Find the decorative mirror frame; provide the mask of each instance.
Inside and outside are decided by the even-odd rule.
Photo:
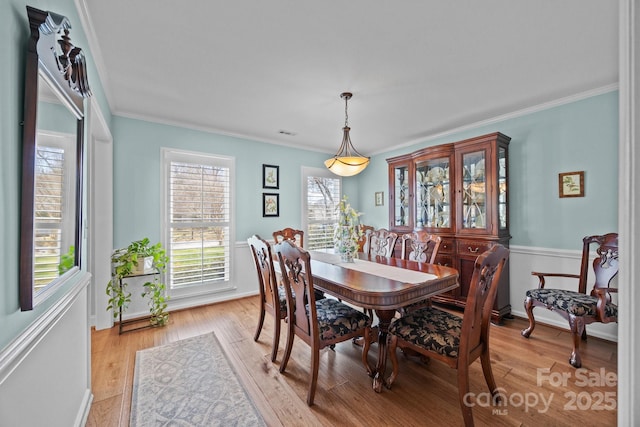
[[[47,290],[55,287],[56,279],[34,294],[34,265],[35,197],[37,116],[39,87],[39,77],[44,79],[77,120],[76,133],[75,214],[74,258],[72,272],[80,266],[81,240],[83,154],[84,122],[84,98],[91,95],[87,80],[85,60],[81,49],[72,45],[69,36],[70,22],[66,17],[27,6],[31,35],[28,41],[25,68],[25,85],[23,135],[20,243],[19,299],[21,311],[32,310],[34,306],[48,294]]]

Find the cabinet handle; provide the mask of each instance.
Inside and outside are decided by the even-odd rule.
[[[469,252],[473,253],[477,253],[479,251],[479,247],[476,247],[475,250],[473,249],[469,246],[468,248]]]

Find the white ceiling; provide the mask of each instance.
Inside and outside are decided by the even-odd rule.
[[[368,156],[397,145],[406,145],[449,130],[555,100],[615,86],[618,81],[618,2],[602,0],[438,0],[341,0],[309,1],[293,0],[80,0],[88,17],[90,44],[113,114],[214,131],[254,139],[334,153],[340,144],[344,122],[344,102],[338,95],[346,90],[354,93],[348,108],[352,142],[359,151]],[[296,134],[289,136],[278,133],[283,130]]]

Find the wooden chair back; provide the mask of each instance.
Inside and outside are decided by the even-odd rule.
[[[358,252],[364,252],[365,250],[366,243],[367,239],[367,233],[374,230],[374,227],[372,226],[360,224],[359,226],[362,233],[362,235],[358,241]]]
[[[509,255],[509,250],[501,245],[497,244],[476,258],[463,318],[460,345],[460,354],[471,363],[484,352],[488,352],[490,322],[494,303],[501,274]]]
[[[273,232],[273,238],[275,243],[279,243],[285,240],[289,240],[293,241],[296,245],[300,247],[304,247],[304,231],[287,227],[281,230],[277,230]]]
[[[440,236],[430,234],[424,231],[415,231],[403,235],[401,245],[401,258],[419,262],[434,264],[442,240]]]
[[[253,258],[257,273],[260,296],[260,310],[259,319],[256,331],[254,335],[254,341],[258,340],[264,323],[265,313],[268,313],[274,316],[274,328],[272,352],[272,361],[275,361],[277,353],[280,333],[280,320],[286,318],[286,304],[282,304],[281,297],[278,288],[277,279],[275,274],[271,247],[268,242],[257,235],[252,235],[247,241],[252,253]]]
[[[364,249],[364,253],[373,256],[393,257],[393,256],[398,236],[395,232],[391,232],[383,228],[372,231],[368,230],[366,242]]]
[[[586,293],[588,278],[588,266],[590,259],[590,249],[594,243],[597,244],[596,252],[597,256],[593,259],[592,266],[595,277],[595,281],[590,295],[595,296],[598,289],[606,289],[607,298],[607,302],[611,302],[611,296],[608,290],[615,290],[611,287],[611,283],[618,273],[618,233],[610,233],[603,235],[588,236],[583,239],[583,247],[581,273],[579,288],[579,292]]]

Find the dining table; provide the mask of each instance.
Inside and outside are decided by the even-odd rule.
[[[458,271],[450,267],[395,258],[358,253],[352,262],[343,262],[339,254],[335,254],[332,250],[310,250],[311,266],[314,288],[339,299],[354,306],[374,310],[378,321],[378,357],[372,373],[374,390],[380,393],[383,385],[387,386],[385,378],[388,330],[391,322],[399,309],[413,303],[419,302],[438,294],[454,290],[458,287]]]

